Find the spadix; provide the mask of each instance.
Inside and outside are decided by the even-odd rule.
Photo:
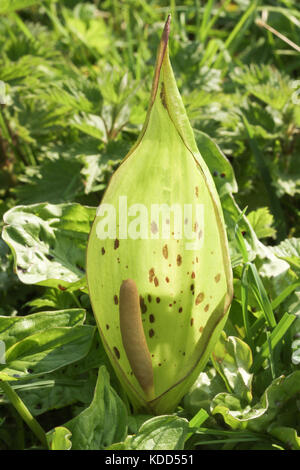
[[[87,276],[92,306],[104,346],[119,379],[136,410],[146,410],[159,414],[173,411],[205,365],[225,323],[232,298],[232,275],[225,228],[220,201],[212,178],[197,146],[173,75],[168,53],[169,17],[165,26],[158,52],[148,113],[140,136],[111,179],[100,205],[90,234],[87,253]]]

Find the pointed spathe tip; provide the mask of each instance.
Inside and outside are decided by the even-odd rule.
[[[170,31],[170,29],[171,15],[169,14],[166,21],[163,31],[158,49],[154,76],[151,95],[151,101],[150,105],[152,105],[154,102],[157,91],[158,84],[161,67],[164,59],[165,54],[167,50],[168,42]]]
[[[170,32],[171,14],[169,14],[166,21],[163,32],[162,37],[162,42],[165,44],[167,44]]]

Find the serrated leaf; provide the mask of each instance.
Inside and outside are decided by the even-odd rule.
[[[268,237],[272,237],[274,238],[276,234],[276,230],[272,226],[274,218],[267,207],[263,207],[249,213],[247,216],[248,219],[258,238],[260,239]]]
[[[75,127],[84,133],[92,137],[100,140],[106,142],[106,131],[104,122],[102,118],[96,115],[90,114],[83,113],[75,115],[71,121],[71,125]]]

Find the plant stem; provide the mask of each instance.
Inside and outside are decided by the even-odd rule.
[[[48,444],[45,432],[38,422],[37,422],[23,402],[7,381],[0,381],[1,387],[6,395],[10,402],[22,418],[40,441],[44,447],[48,449]]]

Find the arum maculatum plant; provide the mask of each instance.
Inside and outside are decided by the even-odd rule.
[[[231,268],[226,234],[221,205],[211,174],[196,145],[193,133],[177,87],[169,59],[168,44],[170,21],[168,17],[159,46],[148,113],[140,136],[111,179],[100,205],[90,234],[87,253],[87,274],[91,302],[102,340],[113,367],[135,410],[160,414],[172,412],[203,369],[225,324],[233,293]]]

